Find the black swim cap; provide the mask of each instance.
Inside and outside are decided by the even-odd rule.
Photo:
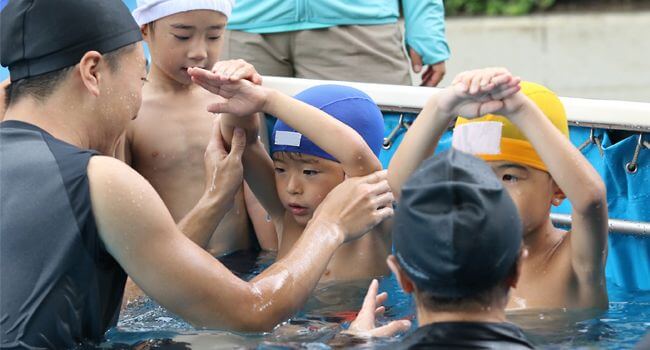
[[[104,54],[142,40],[140,30],[125,4],[120,0],[10,0],[0,14],[0,59],[2,66],[9,67],[11,82],[32,77],[62,69],[77,64],[85,53],[93,50]]]
[[[393,231],[395,255],[400,265],[420,291],[425,291],[441,298],[460,298],[474,295],[496,285],[509,274],[519,255],[522,239],[522,226],[515,204],[490,167],[483,161],[471,155],[453,149],[426,160],[403,186],[395,217]]]

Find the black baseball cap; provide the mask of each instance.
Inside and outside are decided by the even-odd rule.
[[[471,155],[453,149],[434,156],[423,163],[406,182],[401,191],[401,198],[397,206],[393,231],[395,256],[404,271],[420,290],[442,298],[460,298],[474,295],[494,286],[508,276],[519,255],[522,242],[522,225],[515,204],[490,167],[483,161]]]
[[[142,40],[140,30],[125,4],[120,0],[10,0],[0,13],[0,61],[2,65],[9,68],[11,81],[32,77],[62,69],[77,64],[85,53],[94,50],[104,54]]]

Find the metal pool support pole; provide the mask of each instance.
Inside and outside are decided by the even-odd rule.
[[[646,222],[639,222],[614,219],[610,219],[608,224],[610,233],[615,233],[637,235],[646,236],[650,238],[650,223]],[[566,227],[571,227],[571,215],[552,213],[551,215],[552,222],[556,225]]]

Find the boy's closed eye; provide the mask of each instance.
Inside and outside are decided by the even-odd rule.
[[[285,171],[285,169],[281,167],[276,166],[274,169],[276,174],[277,172],[278,174],[286,172]]]
[[[188,36],[183,36],[175,34],[171,34],[178,40],[183,41],[189,40],[190,37]]]

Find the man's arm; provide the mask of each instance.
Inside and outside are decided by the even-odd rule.
[[[144,291],[164,306],[194,324],[211,327],[225,327],[236,330],[249,331],[269,330],[300,308],[316,284],[334,252],[344,240],[356,238],[392,214],[386,193],[389,189],[382,173],[347,180],[328,195],[301,237],[289,254],[248,283],[237,278],[230,271],[179,231],[161,199],[145,179],[123,163],[113,158],[98,156],[91,158],[88,170],[93,211],[101,238],[109,252]]]
[[[246,149],[243,155],[242,160],[244,171],[244,177],[252,192],[262,206],[268,213],[273,220],[277,229],[278,220],[282,219],[284,215],[284,208],[278,196],[276,188],[274,168],[274,164],[262,142],[261,138],[257,137],[252,137],[249,135],[258,135],[260,119],[256,113],[246,116],[238,116],[226,113],[221,113],[219,117],[221,121],[221,132],[223,139],[226,144],[230,144],[232,137],[232,131],[236,128],[241,128],[245,130],[248,136]]]
[[[524,134],[530,141],[546,165],[551,176],[570,201],[573,209],[572,218],[572,226],[570,239],[571,245],[571,256],[573,269],[579,280],[584,281],[590,286],[604,282],[605,265],[607,254],[608,215],[605,185],[597,172],[586,159],[570,142],[568,138],[561,134],[534,104],[527,97],[520,93],[506,100],[506,108],[512,111],[507,116]]]
[[[405,20],[405,40],[411,59],[412,67],[416,73],[420,73],[423,65],[428,65],[429,67],[422,76],[422,85],[427,86],[437,86],[444,76],[446,72],[445,61],[449,58],[450,52],[446,39],[445,32],[445,16],[443,0],[402,0],[403,11]]]
[[[245,148],[246,138],[245,132],[239,128],[233,135],[229,154],[226,150],[221,137],[220,122],[217,117],[213,122],[212,134],[204,155],[205,172],[206,176],[203,195],[196,204],[178,223],[178,228],[189,238],[204,249],[208,244],[212,235],[223,218],[232,207],[234,197],[243,182],[243,171],[241,160]]]

